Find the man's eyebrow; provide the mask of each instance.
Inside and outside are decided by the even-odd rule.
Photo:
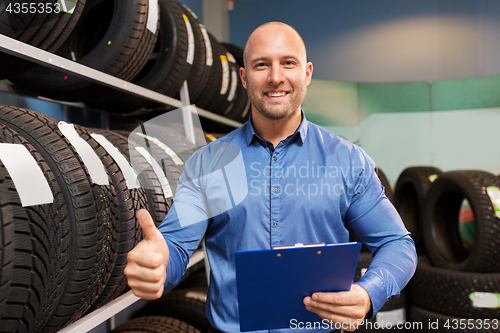
[[[250,62],[255,63],[260,61],[264,61],[268,59],[265,57],[260,57],[255,59],[254,59]]]
[[[300,59],[296,56],[292,55],[286,55],[282,57],[283,60],[292,59],[299,61],[298,60]],[[255,63],[261,61],[265,61],[269,59],[266,57],[260,57],[255,59],[254,58],[251,62],[251,63]]]

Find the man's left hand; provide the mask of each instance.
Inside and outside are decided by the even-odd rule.
[[[317,314],[322,318],[335,323],[340,323],[334,327],[342,328],[346,331],[354,331],[362,322],[366,315],[371,309],[371,300],[366,290],[358,285],[353,284],[350,291],[338,292],[319,292],[315,293],[310,297],[305,297],[304,302],[306,309]]]

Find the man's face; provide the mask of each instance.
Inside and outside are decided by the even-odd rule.
[[[312,72],[312,64],[306,62],[306,53],[305,48],[301,40],[294,31],[287,27],[276,25],[270,25],[257,29],[249,39],[246,56],[246,67],[240,69],[243,85],[247,90],[249,98],[252,104],[252,110],[261,113],[265,118],[276,120],[285,118],[299,110],[306,93],[307,86],[311,80]]]

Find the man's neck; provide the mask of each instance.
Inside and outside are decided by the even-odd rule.
[[[295,132],[300,125],[302,118],[301,110],[299,109],[287,118],[277,120],[273,120],[265,117],[260,114],[259,111],[252,109],[252,124],[256,132],[264,139],[272,143],[275,148],[280,142]]]

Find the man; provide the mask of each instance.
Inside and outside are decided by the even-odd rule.
[[[238,332],[239,326],[234,261],[234,253],[238,250],[251,250],[298,243],[339,243],[348,241],[347,223],[375,255],[367,272],[348,292],[316,293],[304,299],[304,306],[322,318],[343,324],[346,331],[353,331],[357,319],[371,318],[388,299],[398,295],[414,273],[417,261],[414,244],[394,208],[385,196],[380,182],[374,172],[374,163],[360,148],[317,126],[306,121],[300,106],[312,77],[313,67],[306,59],[305,45],[297,32],[285,23],[271,22],[258,27],[250,36],[245,47],[244,57],[245,65],[240,71],[242,82],[248,93],[252,106],[251,118],[246,124],[217,141],[238,145],[246,166],[244,174],[249,190],[245,199],[228,211],[210,215],[200,222],[186,224],[179,221],[180,212],[176,205],[192,207],[193,212],[211,209],[204,206],[214,192],[207,191],[208,181],[180,182],[173,205],[158,231],[146,211],[139,212],[138,217],[147,237],[129,254],[126,272],[129,285],[137,296],[154,300],[177,283],[184,272],[188,261],[204,234],[209,259],[212,269],[207,305],[207,317],[214,328],[224,332]],[[215,164],[209,145],[195,153],[185,166],[197,165],[210,154],[210,162]]]

